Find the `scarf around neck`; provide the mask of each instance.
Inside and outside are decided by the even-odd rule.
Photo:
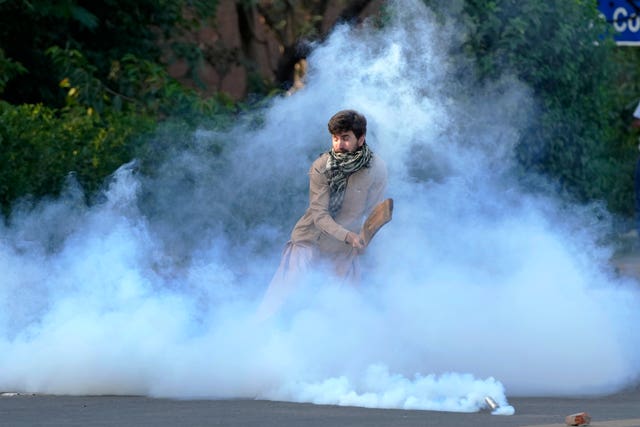
[[[326,164],[326,175],[330,189],[329,212],[333,218],[341,208],[343,201],[348,179],[350,175],[358,171],[364,167],[369,167],[370,162],[373,154],[365,142],[362,147],[353,152],[337,153],[332,149],[329,153]]]

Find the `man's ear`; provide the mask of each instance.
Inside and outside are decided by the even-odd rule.
[[[360,148],[364,144],[365,140],[365,134],[364,134],[358,139],[357,143],[357,147]]]

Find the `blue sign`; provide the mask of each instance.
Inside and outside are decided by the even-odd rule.
[[[614,39],[618,45],[640,46],[640,0],[614,0],[604,1],[598,0],[598,10],[604,15],[605,19],[613,25],[615,32]]]

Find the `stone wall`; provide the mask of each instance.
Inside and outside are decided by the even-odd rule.
[[[200,52],[195,58],[178,57],[166,44],[164,60],[167,65],[169,74],[184,84],[197,90],[205,96],[210,96],[220,91],[225,93],[235,100],[243,99],[247,95],[250,79],[259,79],[271,84],[278,84],[277,73],[279,62],[284,52],[284,47],[266,23],[264,17],[254,9],[239,16],[236,2],[231,0],[221,0],[217,10],[215,22],[208,25],[202,25],[201,29],[185,35],[179,41],[195,44]],[[321,25],[322,34],[326,34],[333,26],[348,2],[344,0],[329,0]],[[379,11],[383,0],[360,1],[366,6],[358,17],[363,18]],[[294,82],[294,89],[301,86],[305,67],[304,59],[300,59],[296,65],[297,78]]]

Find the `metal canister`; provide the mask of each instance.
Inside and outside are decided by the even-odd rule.
[[[491,397],[490,396],[486,396],[484,399],[484,400],[487,405],[492,411],[498,408],[499,406],[497,402]]]

